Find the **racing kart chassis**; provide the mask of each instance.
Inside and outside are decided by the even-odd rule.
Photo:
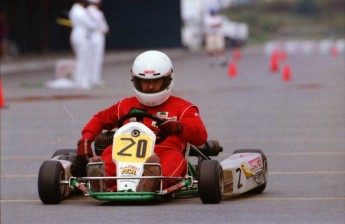
[[[156,176],[143,176],[143,166],[161,166],[157,163],[146,163],[145,161],[148,156],[152,155],[155,142],[163,140],[167,137],[160,133],[158,140],[149,128],[138,122],[129,122],[123,126],[123,121],[133,117],[148,118],[158,123],[163,121],[152,115],[140,112],[130,114],[121,118],[116,132],[102,132],[99,138],[95,138],[95,153],[99,155],[106,146],[113,143],[113,160],[116,164],[118,176],[86,176],[86,168],[94,166],[103,166],[103,162],[91,162],[86,166],[77,158],[76,149],[58,149],[49,160],[44,161],[40,168],[38,178],[38,191],[41,201],[45,204],[57,204],[75,192],[81,192],[85,195],[101,201],[144,201],[169,199],[184,196],[199,196],[202,202],[208,204],[219,203],[223,198],[236,196],[245,193],[262,193],[266,187],[268,179],[267,164],[267,158],[261,150],[255,149],[247,149],[235,150],[231,156],[221,162],[210,159],[223,151],[223,147],[219,145],[218,141],[208,141],[201,147],[197,147],[188,143],[186,149],[187,173],[184,177]],[[160,188],[154,192],[137,192],[136,188],[141,180],[146,178],[160,180]],[[91,186],[90,181],[98,181],[103,182],[114,178],[117,182],[117,190],[95,191]],[[162,180],[175,180],[176,184],[163,189]],[[198,158],[197,164],[192,164],[189,160],[190,155]],[[127,170],[129,166],[132,170],[122,175],[120,171]],[[132,158],[127,156],[133,154]]]
[[[78,171],[75,166],[76,162],[76,150],[72,149],[67,149],[57,150],[51,159],[44,161],[40,169],[38,179],[38,190],[41,201],[45,204],[58,204],[62,200],[66,198],[74,192],[81,192],[86,196],[90,196],[98,200],[105,201],[138,201],[161,200],[183,196],[194,196],[198,195],[204,203],[217,203],[221,200],[223,191],[223,171],[218,160],[211,160],[209,156],[205,155],[202,148],[198,148],[192,145],[188,144],[188,148],[194,153],[188,153],[193,156],[199,155],[199,165],[192,165],[189,161],[187,166],[188,174],[184,177],[149,176],[133,177],[89,177],[85,176],[77,177],[72,174]],[[90,185],[90,180],[97,180],[120,179],[126,180],[139,179],[144,179],[146,178],[163,180],[170,179],[178,180],[177,184],[164,189],[161,182],[159,191],[153,192],[116,191],[93,191]],[[213,156],[219,155],[217,154],[222,151],[222,147],[214,146],[210,150],[209,146],[205,146],[204,149]],[[92,162],[87,165],[92,166],[103,165],[100,162]],[[144,164],[151,165],[160,166],[160,164]],[[56,155],[60,153],[64,154]]]

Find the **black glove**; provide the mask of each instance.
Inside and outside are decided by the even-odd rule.
[[[172,135],[180,135],[182,133],[183,129],[183,125],[178,121],[167,120],[160,124],[158,127],[163,133],[169,136]]]
[[[93,156],[93,152],[91,147],[92,141],[87,139],[82,139],[78,141],[77,156],[78,157],[82,158],[86,161],[91,157]]]

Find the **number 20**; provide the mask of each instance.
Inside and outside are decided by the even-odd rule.
[[[147,147],[147,140],[144,140],[142,139],[137,142],[136,156],[138,158],[145,158]],[[130,143],[124,148],[117,153],[117,155],[122,156],[127,156],[131,157],[133,155],[129,153],[125,153],[128,149],[135,145],[136,143],[132,138],[121,138],[121,140],[126,141],[130,141]]]

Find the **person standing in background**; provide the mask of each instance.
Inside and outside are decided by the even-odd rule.
[[[224,66],[226,65],[225,50],[225,40],[222,31],[223,20],[221,16],[218,14],[219,12],[218,8],[211,8],[209,11],[209,15],[206,16],[204,21],[205,27],[205,44],[206,52],[208,56],[209,60],[211,60],[210,65],[213,66],[219,61],[220,65]]]
[[[103,86],[102,78],[102,70],[104,58],[105,44],[105,35],[108,33],[109,29],[107,22],[103,13],[100,8],[101,6],[101,0],[87,0],[90,5],[86,8],[89,14],[96,23],[96,28],[93,33],[92,37],[93,51],[94,51],[93,55],[91,80],[91,84],[97,86]]]
[[[74,78],[75,84],[77,88],[88,89],[92,89],[92,66],[94,58],[92,46],[92,36],[97,26],[96,22],[92,18],[86,9],[89,3],[85,0],[77,0],[72,7],[69,13],[69,17],[71,21],[72,25],[72,29],[70,37],[71,45],[76,57],[76,66],[74,74]]]

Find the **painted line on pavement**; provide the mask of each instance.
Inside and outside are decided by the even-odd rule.
[[[49,158],[50,157],[36,156],[10,156],[8,157],[0,157],[0,160],[48,160]]]
[[[333,201],[340,201],[345,200],[345,197],[329,197],[319,198],[321,197],[315,198],[298,197],[294,197],[288,198],[289,197],[279,198],[271,198],[260,197],[256,198],[237,198],[233,200],[240,200],[257,201],[324,201],[328,200]],[[233,199],[231,198],[227,199],[229,200]]]
[[[0,177],[3,178],[27,178],[38,177],[38,174],[15,174],[13,175],[1,175]]]
[[[48,160],[49,158],[50,157],[36,156],[3,156],[5,157],[0,157],[0,160]]]
[[[337,152],[331,151],[333,152],[275,152],[265,153],[266,155],[275,156],[338,156],[345,155],[345,152]]]
[[[2,199],[4,200],[0,200],[0,203],[20,203],[37,202],[42,203],[41,200],[37,199]],[[97,202],[99,200],[94,199],[90,199],[85,198],[81,199],[67,199],[62,201],[67,202],[78,202],[76,201],[89,202],[93,201]]]

